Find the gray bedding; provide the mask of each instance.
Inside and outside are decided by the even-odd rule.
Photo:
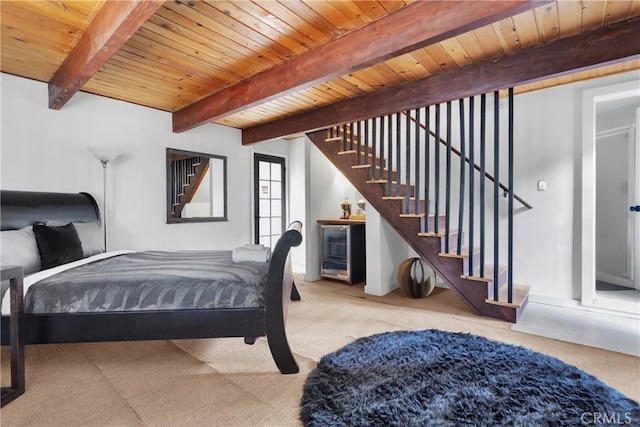
[[[57,274],[32,285],[25,296],[25,313],[61,313],[190,309],[227,308],[256,308],[265,306],[264,292],[267,282],[269,263],[249,262],[232,262],[232,251],[185,251],[173,252],[148,251],[125,254],[94,262]]]

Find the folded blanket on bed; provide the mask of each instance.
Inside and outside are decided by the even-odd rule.
[[[261,245],[246,245],[244,246],[233,249],[232,254],[232,258],[234,262],[250,261],[255,262],[269,262],[271,252],[270,248],[265,247]]]

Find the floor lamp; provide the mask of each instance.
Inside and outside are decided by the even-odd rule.
[[[94,157],[102,163],[103,169],[103,213],[102,224],[103,228],[105,252],[107,251],[107,175],[107,164],[112,161],[120,155],[120,152],[114,149],[105,147],[86,147],[92,153]]]

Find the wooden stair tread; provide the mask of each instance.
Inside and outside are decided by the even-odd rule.
[[[382,200],[404,200],[406,199],[406,195],[398,195],[394,196],[382,196]],[[410,196],[409,198],[414,204],[415,202],[415,196]],[[423,202],[425,200],[424,198],[420,198],[419,201]]]
[[[337,136],[335,137],[327,138],[326,137],[325,142],[340,141],[344,138],[341,136]]]
[[[461,278],[477,281],[489,283],[494,281],[494,265],[487,265],[484,269],[484,276],[479,275],[480,270],[479,267],[474,268],[474,275],[461,275]],[[499,270],[499,276],[507,272],[507,266],[503,265],[498,266]]]
[[[410,213],[407,214],[403,213],[404,214],[399,214],[399,217],[402,218],[422,218],[426,215],[425,214],[421,213],[416,214]]]
[[[469,248],[467,247],[462,247],[460,251],[462,253],[458,254],[455,252],[441,252],[437,255],[444,257],[455,258],[464,259],[469,257]],[[480,252],[479,248],[474,248],[473,253],[474,254],[476,254]]]
[[[365,182],[368,184],[380,184],[387,183],[387,180],[369,180]]]
[[[344,151],[340,151],[336,154],[340,155],[355,154],[357,153],[357,150],[345,150]]]
[[[513,287],[513,295],[512,293],[513,300],[511,303],[507,302],[507,287],[506,285],[499,287],[499,300],[495,301],[492,297],[485,300],[486,303],[489,304],[497,305],[506,307],[519,308],[523,307],[526,304],[531,287],[532,286],[526,285],[518,285],[514,284]]]
[[[446,233],[444,231],[440,231],[436,233],[432,231],[430,232],[420,232],[419,231],[418,236],[423,237],[442,237],[440,238],[446,237]],[[456,229],[451,229],[449,233],[451,234],[449,235],[457,235],[459,231]],[[434,214],[430,214],[431,217]],[[465,232],[463,229],[463,233]]]
[[[364,164],[362,165],[355,165],[351,166],[353,170],[354,169],[362,169],[369,168],[372,166],[369,164]]]

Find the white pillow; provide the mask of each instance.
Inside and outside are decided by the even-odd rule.
[[[105,250],[104,243],[104,239],[100,222],[94,221],[95,222],[83,223],[73,223],[74,227],[75,227],[82,246],[84,257],[92,256],[99,253],[103,253]]]
[[[31,226],[16,230],[6,230],[0,232],[0,265],[5,266],[22,266],[24,270],[24,275],[41,270],[41,262],[35,237]]]
[[[92,256],[96,254],[105,252],[104,237],[102,232],[101,223],[97,221],[93,221],[95,222],[83,223],[74,222],[73,225],[77,233],[82,246],[84,257]],[[45,222],[47,226],[63,226],[68,224],[60,221],[50,220]]]

